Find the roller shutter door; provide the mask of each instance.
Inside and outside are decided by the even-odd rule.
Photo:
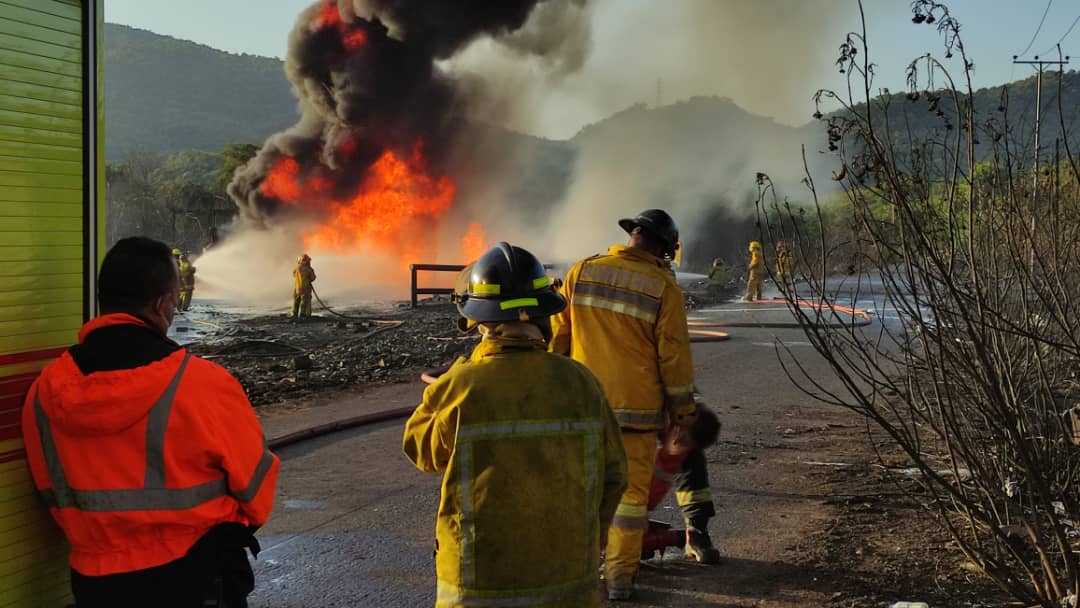
[[[97,135],[97,25],[88,31],[83,24],[97,24],[98,4],[91,0],[89,6],[77,0],[0,0],[0,606],[63,606],[70,603],[66,543],[34,493],[26,465],[19,422],[23,397],[40,368],[73,343],[89,308],[90,283],[87,260],[96,258],[98,140]],[[88,104],[87,91],[96,91]]]

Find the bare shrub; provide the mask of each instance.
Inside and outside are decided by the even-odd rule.
[[[791,352],[781,357],[790,376],[813,397],[858,412],[878,427],[920,473],[925,491],[918,498],[939,517],[966,558],[1023,605],[1072,606],[1080,592],[1080,564],[1075,553],[1080,535],[1080,448],[1074,445],[1070,411],[1080,402],[1080,171],[1067,142],[1053,143],[1043,151],[1044,167],[1034,175],[1027,140],[1010,129],[1007,93],[991,114],[976,112],[970,75],[974,65],[964,49],[959,24],[944,5],[928,0],[912,2],[913,22],[937,28],[944,40],[945,58],[959,61],[961,80],[955,81],[942,61],[929,54],[918,59],[908,68],[908,111],[928,111],[939,125],[932,136],[915,142],[904,124],[896,124],[895,97],[873,97],[874,69],[865,30],[846,36],[837,64],[850,83],[847,92],[820,91],[816,99],[838,101],[843,110],[822,118],[839,166],[832,178],[843,188],[843,204],[825,209],[812,175],[805,179],[814,203],[808,213],[776,199],[769,176],[759,173],[759,217],[766,240],[796,242],[802,270],[785,297],[817,351],[826,359],[845,390],[837,393],[803,370]],[[880,304],[881,322],[867,328],[834,326],[847,317],[835,311],[865,299],[871,292]],[[839,290],[832,270],[847,263],[854,272]],[[847,228],[839,231],[825,216],[846,217]],[[1066,124],[1060,106],[1044,118]],[[819,308],[799,306],[798,300],[813,300]],[[974,150],[986,141],[979,163]]]

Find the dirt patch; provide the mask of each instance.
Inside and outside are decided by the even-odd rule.
[[[932,500],[917,479],[898,472],[903,468],[901,455],[886,449],[880,452],[879,461],[864,428],[834,428],[828,433],[830,445],[848,448],[830,455],[829,462],[811,463],[810,482],[819,486],[834,514],[827,524],[790,550],[794,563],[832,581],[831,607],[877,606],[902,600],[927,602],[930,606],[969,607],[997,607],[1009,604],[1009,599],[988,579],[975,571],[958,550],[941,522],[930,510]]]
[[[455,327],[456,311],[450,304],[433,304],[411,309],[388,311],[352,309],[341,311],[348,319],[324,313],[296,323],[283,314],[244,318],[219,315],[214,321],[222,330],[189,347],[193,353],[221,364],[239,379],[254,406],[332,396],[346,392],[353,394],[365,387],[413,380],[417,370],[439,366],[471,350],[476,339],[461,335]]]

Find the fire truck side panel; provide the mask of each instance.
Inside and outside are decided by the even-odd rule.
[[[104,123],[102,58],[103,0],[0,0],[0,606],[64,606],[71,603],[66,543],[34,491],[25,459],[19,423],[23,398],[40,369],[75,341],[77,330],[94,312],[95,275],[104,235]]]

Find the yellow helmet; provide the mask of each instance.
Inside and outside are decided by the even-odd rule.
[[[756,250],[760,251],[762,247],[761,248],[761,243],[757,241],[751,241],[749,245],[749,249],[752,251]]]
[[[173,248],[172,251],[172,255],[174,256],[178,256],[182,255],[182,251],[181,250],[177,248]]]

